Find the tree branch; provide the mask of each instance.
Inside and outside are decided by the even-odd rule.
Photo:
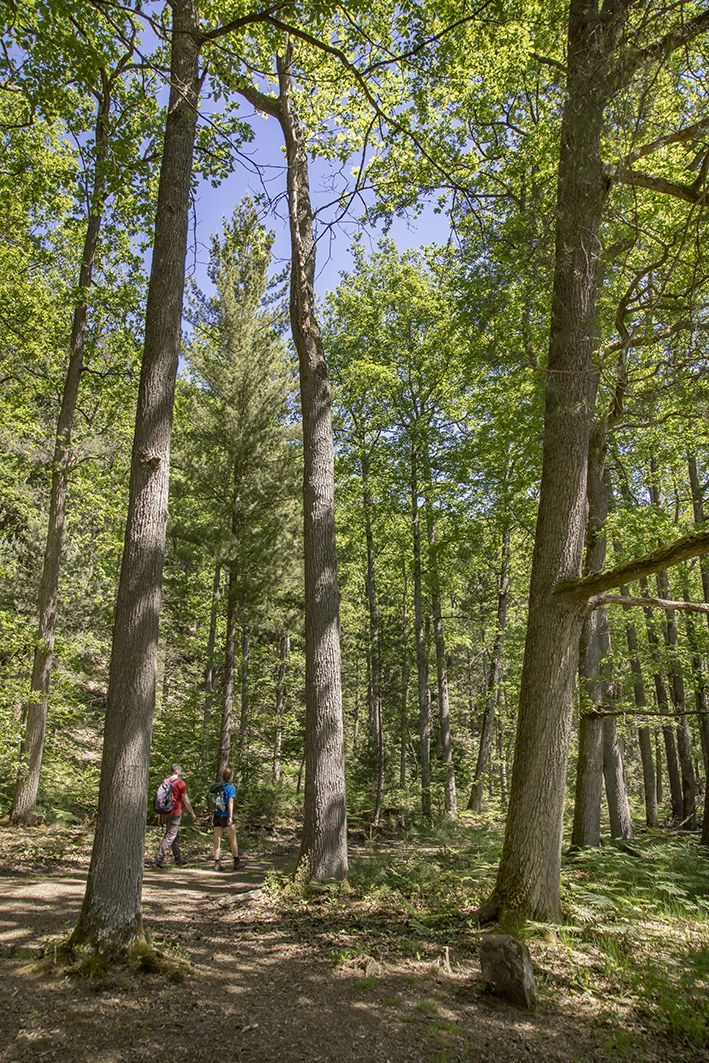
[[[672,30],[653,44],[630,53],[626,56],[621,58],[606,80],[606,90],[609,97],[627,85],[641,68],[653,62],[661,60],[685,44],[691,41],[709,28],[709,10]]]
[[[235,84],[236,91],[257,109],[270,115],[278,119],[281,115],[281,98],[270,95],[262,92],[250,83],[245,82]]]
[[[596,595],[663,570],[688,559],[709,553],[709,531],[701,531],[692,533],[639,558],[632,559],[605,572],[591,574],[581,579],[561,581],[555,589],[555,593],[574,603],[583,604]]]
[[[374,94],[365,76],[349,59],[343,49],[320,39],[306,30],[294,25],[289,24],[273,16],[266,16],[263,21],[295,39],[301,40],[324,53],[333,57],[349,72],[361,89],[365,97],[377,116],[391,128],[409,139],[434,170],[450,182],[450,187],[468,199],[470,195],[470,191],[456,181],[426,148],[418,136],[402,122],[384,110]]]
[[[691,185],[682,184],[634,170],[618,167],[609,172],[609,178],[612,184],[623,184],[646,188],[664,194],[669,195],[694,205],[703,203],[706,197],[706,192],[703,188],[703,174]]]
[[[536,52],[530,53],[532,59],[543,65],[549,66],[561,72],[566,76],[568,72],[566,65],[553,57],[544,56]]]
[[[624,595],[612,595],[596,595],[588,600],[588,608],[592,610],[611,604],[618,604],[625,608],[638,607],[651,607],[666,610],[675,610],[704,613],[709,615],[709,603],[697,603],[689,601],[674,601],[651,597]]]
[[[682,713],[671,713],[655,710],[640,709],[636,710],[608,709],[601,708],[592,710],[582,715],[592,718],[599,718],[621,716],[637,716],[641,717],[652,716],[662,717],[668,719],[679,718],[692,715],[703,716],[709,716],[709,712],[705,710],[687,710]]]
[[[287,5],[283,1],[272,5],[258,12],[236,18],[227,23],[212,30],[204,32],[199,35],[199,39],[200,43],[209,42],[231,33],[248,25],[264,21]]]
[[[629,166],[638,159],[646,157],[663,148],[672,144],[685,142],[699,135],[709,128],[709,119],[704,119],[674,132],[658,138],[654,141],[643,145],[627,155],[620,161],[620,165]]]

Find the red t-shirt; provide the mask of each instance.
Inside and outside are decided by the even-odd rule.
[[[178,777],[177,779],[173,780],[172,785],[173,808],[170,815],[174,816],[182,813],[182,799],[185,794],[186,796],[186,785],[182,779]]]

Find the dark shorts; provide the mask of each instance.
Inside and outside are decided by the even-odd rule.
[[[213,816],[213,826],[216,827],[225,828],[228,824],[228,815],[224,814],[215,813]]]

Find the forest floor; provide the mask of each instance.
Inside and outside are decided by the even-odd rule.
[[[75,923],[83,895],[91,835],[80,828],[0,828],[0,1061],[86,1061],[105,1063],[139,1060],[209,1061],[221,1057],[254,1061],[483,1061],[694,1061],[705,1057],[708,934],[707,861],[693,839],[654,834],[624,851],[608,846],[564,867],[565,925],[527,928],[539,999],[534,1012],[520,1011],[485,992],[477,959],[480,935],[470,916],[494,874],[500,825],[485,821],[444,835],[363,841],[352,846],[350,885],[299,893],[286,876],[295,852],[295,836],[288,832],[247,843],[245,870],[219,875],[211,869],[208,837],[184,830],[188,868],[145,869],[144,912],[155,942],[183,964],[179,982],[160,974],[122,973],[92,980],[72,976],[56,956],[55,946]],[[151,858],[158,835],[150,829],[146,853]]]

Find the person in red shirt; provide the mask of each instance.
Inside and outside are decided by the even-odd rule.
[[[160,816],[159,820],[164,829],[164,834],[153,865],[158,868],[163,867],[168,848],[172,848],[174,858],[176,866],[184,866],[187,862],[182,856],[179,844],[179,829],[182,816],[182,810],[184,806],[194,822],[196,817],[187,793],[186,785],[182,777],[182,770],[180,765],[176,763],[171,766],[171,775],[167,778],[172,784],[172,790],[173,806],[171,812]]]

